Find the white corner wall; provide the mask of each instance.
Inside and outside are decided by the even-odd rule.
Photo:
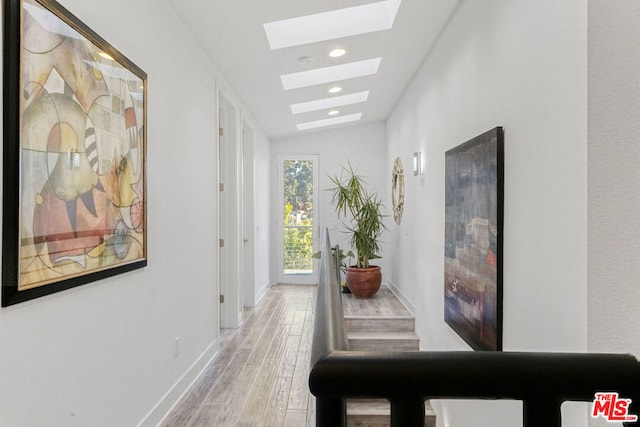
[[[587,5],[580,2],[487,0],[482,2],[463,1],[387,122],[388,145],[387,170],[391,171],[393,159],[398,156],[409,166],[413,151],[423,152],[425,173],[422,177],[407,176],[404,219],[400,226],[394,225],[390,244],[392,256],[392,283],[414,303],[422,350],[466,350],[470,348],[443,321],[444,233],[444,160],[446,151],[496,126],[504,126],[505,137],[504,260],[504,349],[515,351],[585,351],[587,347],[587,183],[587,71]],[[521,404],[514,402],[488,402],[442,401],[436,403],[439,426],[471,426],[504,427],[521,425]],[[586,424],[585,404],[572,404],[565,408],[564,425],[581,426]]]
[[[273,204],[272,187],[272,180],[271,143],[264,134],[254,132],[254,178],[253,182],[254,194],[254,258],[255,262],[254,269],[254,303],[258,303],[268,289],[275,281],[271,282],[271,263],[272,253],[271,244],[272,240],[271,236],[272,228],[270,212]]]
[[[0,310],[0,379],[0,425],[25,427],[54,426],[155,426],[218,348],[217,217],[216,83],[223,80],[210,60],[177,18],[166,0],[114,0],[107,2],[79,0],[60,0],[64,6],[148,73],[147,181],[148,191],[148,268],[142,269]],[[255,134],[256,156],[268,156],[268,139],[256,127]],[[268,220],[261,220],[257,252],[268,252]],[[255,182],[269,182],[268,167],[261,165],[256,172]],[[256,280],[267,281],[268,263],[256,267]],[[268,194],[268,184],[257,184],[256,193]],[[176,337],[180,340],[178,357],[174,355]]]
[[[588,195],[589,221],[588,247],[589,321],[589,350],[595,352],[616,352],[631,353],[640,358],[640,285],[640,191],[637,186],[640,181],[640,41],[640,6],[637,1],[627,0],[616,1],[614,8],[593,0],[589,3],[589,101],[588,105],[589,153]]]
[[[385,200],[390,190],[391,182],[391,171],[387,176],[385,163],[386,149],[386,127],[384,122],[376,122],[357,126],[353,126],[283,138],[273,141],[272,148],[273,161],[272,170],[273,194],[277,194],[276,163],[279,154],[319,154],[319,210],[317,219],[320,232],[328,227],[332,245],[338,244],[343,248],[348,248],[347,237],[343,232],[342,220],[338,219],[331,202],[331,193],[325,190],[333,186],[328,176],[340,175],[342,168],[351,164],[356,172],[365,178],[370,190],[375,191]],[[272,213],[274,220],[272,246],[272,254],[277,252],[277,226],[275,222],[283,216],[278,210]],[[275,284],[278,270],[277,259],[274,255],[272,270],[272,282]],[[383,276],[387,274],[387,260],[383,258],[377,263],[382,266]],[[394,222],[392,216],[385,221],[388,227]],[[390,238],[387,232],[383,238],[384,242]],[[385,207],[386,211],[392,212],[388,203]],[[278,209],[277,202],[274,208]]]

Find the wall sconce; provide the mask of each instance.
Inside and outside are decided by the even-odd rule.
[[[421,152],[414,152],[413,155],[413,172],[414,176],[418,176],[423,174],[422,166],[422,159]]]

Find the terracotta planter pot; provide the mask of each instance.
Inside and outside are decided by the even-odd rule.
[[[347,284],[353,295],[359,298],[369,298],[375,295],[381,285],[382,276],[380,266],[371,266],[367,268],[348,267],[346,277]]]

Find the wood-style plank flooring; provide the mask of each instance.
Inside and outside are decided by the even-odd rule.
[[[342,300],[343,304],[344,317],[392,317],[413,316],[410,312],[387,286],[382,286],[376,294],[371,298],[364,299],[356,298],[351,294],[343,294]]]
[[[239,329],[226,331],[221,338],[221,348],[216,358],[160,426],[167,427],[234,426],[239,427],[302,427],[315,425],[314,400],[308,389],[309,363],[316,290],[315,286],[280,286],[273,286],[256,307],[245,310],[245,320]]]

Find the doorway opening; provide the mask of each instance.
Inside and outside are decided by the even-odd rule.
[[[279,283],[292,284],[315,284],[318,280],[317,268],[318,264],[311,256],[317,251],[318,245],[317,191],[318,179],[318,155],[280,155],[278,162],[280,212],[279,229],[279,260],[278,279]]]

